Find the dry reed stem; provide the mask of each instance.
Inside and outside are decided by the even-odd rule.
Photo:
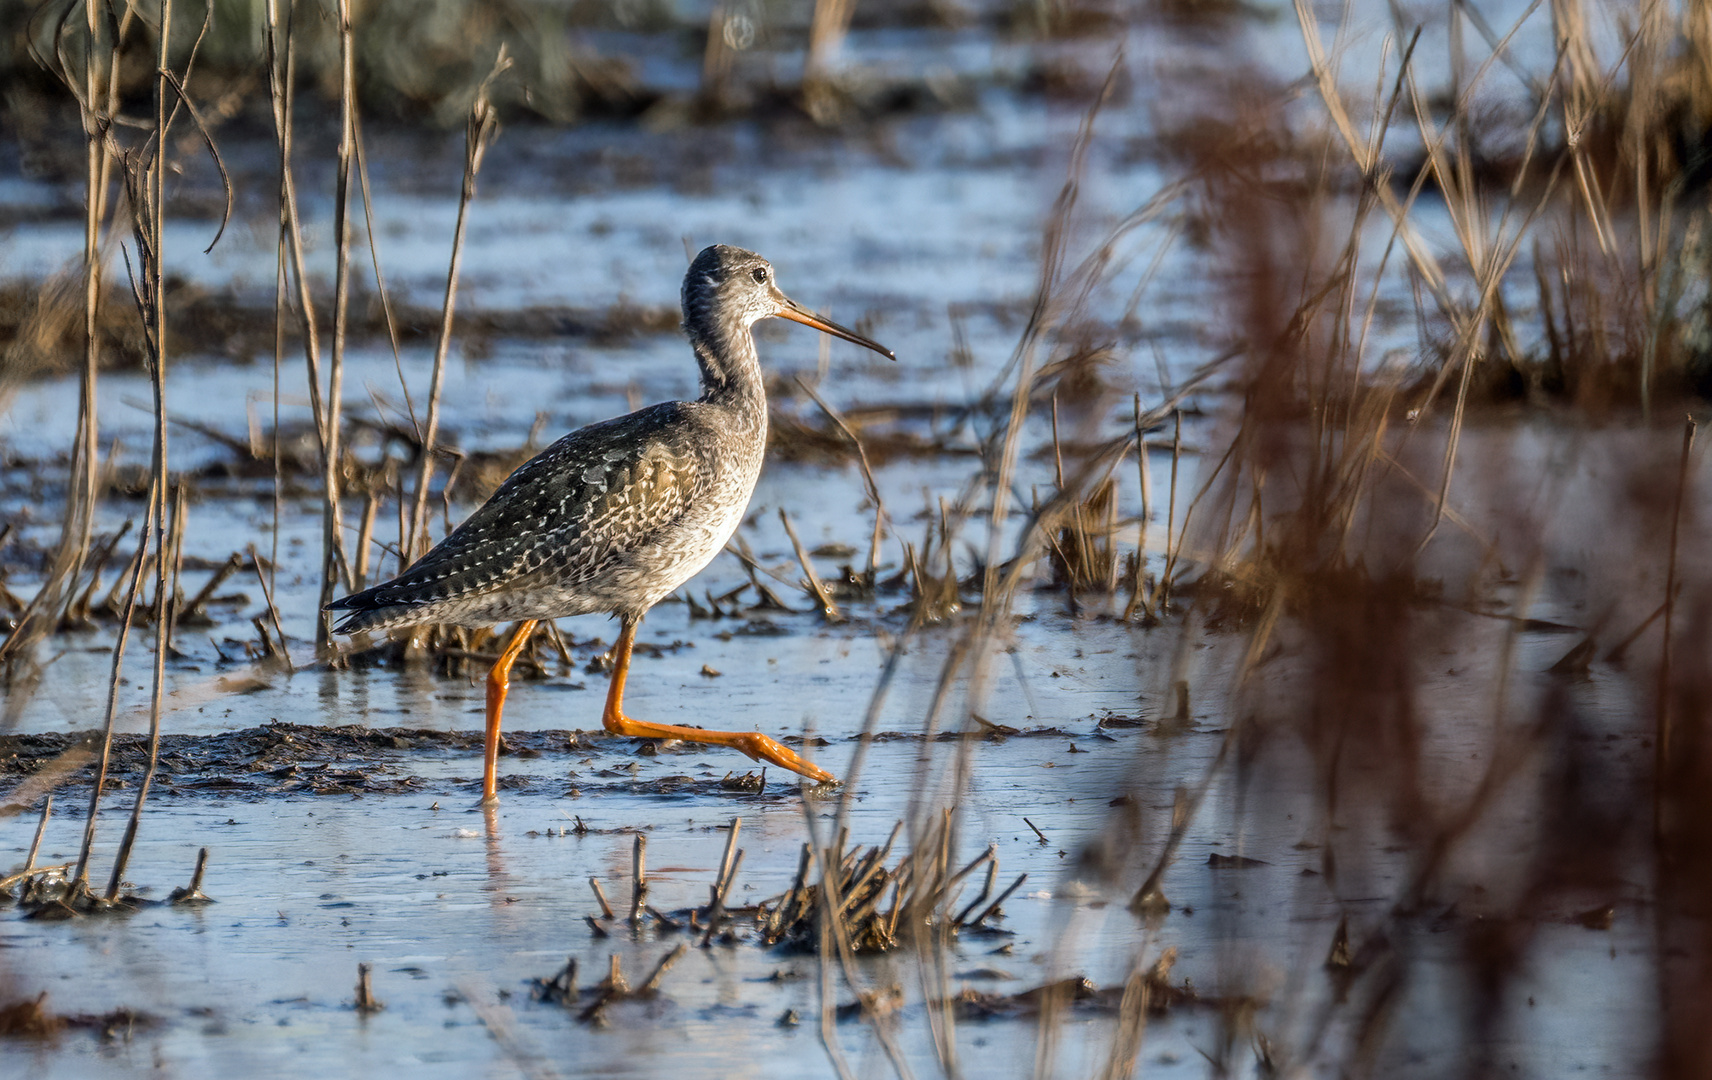
[[[376,285],[376,293],[379,299],[404,403],[416,440],[420,444],[423,438],[421,424],[416,415],[406,378],[403,370],[398,328],[378,250],[379,244],[373,216],[372,199],[366,153],[362,136],[361,120],[353,108],[351,120],[353,125],[353,145],[356,157],[365,221],[365,236]]]
[[[1181,534],[1176,528],[1176,513],[1178,482],[1182,443],[1182,415],[1180,410],[1173,413],[1174,428],[1172,443],[1172,454],[1167,504],[1168,510],[1165,541],[1166,546],[1164,563],[1150,605],[1153,610],[1163,612],[1169,601],[1169,589],[1179,547]]]
[[[165,674],[164,664],[170,627],[167,608],[178,581],[175,573],[169,585],[164,575],[165,558],[157,558],[157,591],[155,607],[155,630],[154,675],[150,700],[147,760],[128,821],[116,855],[105,898],[109,903],[117,900],[140,823],[141,814],[147,800],[158,765]],[[185,490],[182,483],[178,488],[174,517],[175,521],[182,518]],[[165,483],[164,467],[159,475],[163,488]]]
[[[1015,371],[1015,384],[996,468],[991,467],[990,492],[991,503],[981,611],[968,632],[972,643],[967,693],[970,713],[981,711],[988,691],[991,653],[1010,615],[1013,586],[1001,586],[999,554],[1023,427],[1030,405],[1038,343],[1057,317],[1054,299],[1071,232],[1070,225],[1077,202],[1097,116],[1109,98],[1124,60],[1120,49],[1098,93],[1086,111],[1073,144],[1067,175],[1044,229],[1041,270],[1029,318],[1006,368]],[[962,791],[970,766],[966,743],[957,760],[955,791]],[[1012,580],[1020,568],[1013,562]]]
[[[293,163],[295,95],[295,0],[287,0],[289,10],[283,27],[284,51],[279,50],[280,26],[278,0],[267,0],[267,28],[265,41],[270,75],[270,101],[279,150],[280,186],[278,199],[280,218],[280,259],[295,285],[295,301],[306,366],[311,410],[319,449],[324,456],[328,445],[327,414],[322,395],[319,327],[305,263],[301,221],[298,210]],[[276,349],[279,340],[281,316],[276,315]],[[276,294],[276,312],[282,310],[277,305],[287,297]]]
[[[169,584],[167,563],[168,519],[168,473],[167,410],[165,394],[166,330],[163,229],[168,118],[166,107],[172,15],[171,0],[161,0],[155,107],[154,153],[145,176],[136,177],[137,164],[128,164],[126,180],[142,272],[141,287],[135,298],[144,312],[145,338],[150,359],[154,412],[154,439],[152,456],[155,570],[155,632],[153,678],[150,701],[148,762],[115,861],[106,896],[108,901],[116,901],[158,761],[160,726],[165,677],[165,660],[170,630],[168,612],[176,577]],[[181,519],[185,491],[180,484],[173,524]],[[146,196],[139,200],[139,188],[146,188]]]
[[[640,926],[642,909],[646,899],[647,890],[646,873],[646,835],[637,832],[633,843],[632,900],[628,920],[633,928]]]
[[[870,993],[863,989],[847,924],[841,916],[843,901],[839,883],[843,844],[847,834],[842,826],[837,829],[837,841],[830,850],[821,847],[815,818],[806,799],[801,804],[812,850],[811,857],[819,867],[821,874],[817,898],[821,910],[817,921],[820,928],[819,955],[822,974],[822,1038],[834,1066],[844,1077],[848,1069],[836,1044],[835,1015],[833,1007],[830,954],[836,957],[846,983],[860,1002],[871,1000]],[[863,1013],[894,1070],[902,1080],[909,1080],[911,1074],[886,1017],[864,1007]]]
[[[98,330],[102,264],[99,246],[100,226],[106,215],[106,193],[112,160],[108,129],[117,105],[117,46],[133,17],[129,5],[107,53],[112,85],[103,115],[97,99],[99,21],[95,0],[84,0],[88,39],[85,43],[82,92],[63,49],[63,37],[75,8],[67,6],[55,35],[56,65],[39,56],[36,60],[59,78],[77,100],[86,143],[83,274],[84,294],[84,362],[68,487],[69,499],[55,555],[41,586],[19,614],[12,631],[0,645],[0,661],[14,661],[32,644],[53,631],[61,619],[62,602],[68,592],[75,598],[75,583],[87,557],[93,530],[99,485],[97,392],[100,345]]]
[[[97,85],[101,66],[96,54],[101,21],[96,0],[85,0],[86,32],[84,93],[78,102],[86,140],[84,268],[85,330],[84,366],[79,401],[78,434],[74,456],[73,505],[68,508],[67,523],[76,522],[79,551],[88,549],[98,498],[98,375],[100,356],[99,320],[103,261],[99,246],[110,157],[107,151],[105,125],[108,121],[98,113]],[[106,63],[116,76],[117,39],[108,49]],[[110,117],[116,102],[116,93],[108,95],[107,112]]]
[[[804,107],[817,122],[827,124],[837,121],[840,111],[835,90],[828,72],[832,58],[847,34],[857,0],[815,0],[801,82]]]
[[[1447,363],[1442,366],[1420,408],[1428,409],[1452,372],[1460,372],[1434,517],[1419,545],[1422,551],[1435,534],[1447,502],[1463,426],[1475,363],[1482,358],[1478,346],[1493,317],[1498,291],[1534,220],[1546,209],[1555,188],[1557,170],[1552,172],[1543,194],[1508,239],[1503,235],[1510,208],[1508,203],[1492,237],[1483,230],[1488,219],[1468,174],[1470,152],[1461,146],[1454,162],[1448,162],[1443,152],[1447,134],[1436,131],[1412,70],[1408,79],[1418,128],[1429,155],[1429,164],[1442,191],[1467,262],[1479,287],[1479,299],[1472,313],[1455,306],[1443,309],[1458,333]],[[1496,57],[1488,59],[1463,93],[1467,96]],[[1466,115],[1466,105],[1459,105],[1455,115]],[[1519,19],[1511,33],[1522,25]],[[1539,5],[1536,0],[1527,13]]]
[[[512,66],[503,44],[492,69],[478,87],[467,118],[463,176],[431,379],[426,424],[421,436],[420,462],[409,529],[403,548],[407,563],[428,549],[426,510],[437,437],[445,366],[450,347],[469,208],[476,195],[476,180],[484,158],[499,129],[498,115],[489,96],[496,79]]]
[[[742,824],[742,817],[733,817],[730,822],[726,844],[721,859],[718,873],[714,883],[710,888],[710,900],[707,910],[711,911],[718,902],[727,886],[727,879],[731,876],[734,855]]]
[[[124,659],[141,584],[143,556],[149,542],[156,505],[151,492],[143,529],[139,532],[137,554],[131,565],[126,596],[110,668],[101,743],[78,860],[72,880],[75,887],[86,886],[88,866],[94,842],[99,805],[103,794],[110,760],[116,715],[117,699]]]
[[[176,651],[173,644],[179,614],[183,605],[183,599],[181,586],[184,557],[184,541],[188,523],[188,507],[185,487],[183,481],[178,485],[171,531],[171,556],[172,568],[170,578],[173,584],[170,594],[161,602],[166,628],[164,647],[167,652]]]
[[[335,288],[331,352],[322,456],[323,478],[323,531],[322,576],[317,611],[323,611],[334,598],[338,585],[354,591],[357,587],[344,547],[341,499],[342,391],[349,300],[351,171],[354,157],[356,99],[354,45],[350,0],[338,0],[336,14],[339,39],[340,69],[340,138],[338,147],[334,215],[335,255]],[[331,647],[331,618],[324,615],[317,619],[316,646],[318,656],[337,658]]]
[[[85,304],[85,359],[79,403],[78,436],[73,460],[82,468],[82,484],[72,484],[79,497],[68,510],[67,524],[81,516],[79,548],[88,547],[97,497],[95,464],[98,451],[97,392],[100,350],[99,321],[102,261],[99,248],[107,154],[102,121],[97,112],[97,82],[99,75],[97,44],[102,20],[98,18],[98,0],[84,0],[87,40],[85,49],[84,92],[79,102],[86,143],[84,266]],[[109,67],[116,68],[115,56],[118,42],[113,43],[106,57]]]
[[[876,511],[867,568],[870,581],[878,570],[882,537],[889,520],[866,450],[860,438],[841,414],[824,400],[810,383],[799,376],[795,380],[798,385],[852,442],[856,449],[865,491]]]
[[[279,150],[279,230],[276,243],[275,333],[273,356],[273,520],[270,561],[271,572],[277,573],[283,506],[283,481],[280,435],[281,372],[284,355],[286,325],[293,298],[296,302],[307,371],[312,417],[319,447],[325,447],[324,417],[320,399],[319,358],[319,329],[304,269],[301,229],[296,207],[295,178],[292,165],[296,79],[296,0],[287,0],[287,12],[282,25],[278,0],[266,0],[265,59],[268,71],[270,108]],[[290,287],[294,275],[296,283],[295,297]]]
[[[281,375],[284,357],[288,301],[288,280],[284,210],[286,203],[284,164],[286,160],[284,127],[289,121],[290,110],[285,101],[289,93],[281,84],[290,85],[288,60],[286,71],[281,72],[277,52],[277,0],[268,0],[264,40],[269,82],[270,101],[281,144],[282,178],[278,199],[281,210],[280,231],[276,238],[276,265],[274,299],[274,337],[271,361],[272,401],[271,459],[272,466],[270,550],[269,565],[277,575],[283,512],[284,482],[281,434]]]
[[[366,586],[368,578],[371,546],[374,536],[374,528],[380,504],[380,491],[372,487],[364,492],[364,505],[359,524],[356,548],[356,558],[351,585],[352,590],[361,590]]]
[[[824,621],[835,624],[845,621],[835,601],[816,571],[808,554],[797,535],[784,508],[780,506],[778,515],[806,577],[800,586],[813,598]]]
[[[281,659],[288,674],[296,669],[290,657],[288,644],[282,625],[281,616],[273,594],[273,590],[267,575],[263,573],[259,556],[253,544],[248,549],[255,572],[266,602],[268,615],[279,645]]]
[[[463,1001],[471,1008],[500,1049],[508,1062],[527,1080],[557,1080],[562,1075],[554,1066],[552,1059],[537,1048],[519,1028],[515,1013],[485,981],[461,980],[455,984]],[[574,960],[569,995],[561,1000],[568,1005],[574,1003]]]
[[[1378,175],[1380,163],[1367,155],[1367,144],[1360,139],[1336,85],[1334,68],[1329,61],[1319,34],[1317,18],[1306,0],[1294,0],[1295,11],[1309,57],[1312,73],[1329,117],[1362,175]],[[1444,311],[1454,307],[1445,289],[1445,276],[1425,242],[1408,222],[1408,209],[1386,185],[1376,189],[1382,205],[1393,221],[1397,236],[1402,242],[1423,282]]]
[[[52,793],[50,791],[46,796],[36,829],[26,857],[24,871],[26,875],[34,872],[36,860],[52,809],[53,801]]]
[[[589,877],[589,884],[600,906],[603,918],[610,920],[616,917],[605,895],[602,887],[597,877]]]
[[[729,864],[728,868],[722,868],[722,874],[714,889],[714,894],[707,913],[707,927],[700,943],[701,948],[709,948],[713,938],[725,913],[727,896],[741,867],[745,851],[738,849]]]
[[[1135,955],[1130,975],[1126,978],[1117,1021],[1106,1063],[1099,1080],[1124,1080],[1135,1075],[1138,1058],[1146,1034],[1148,1015],[1151,1005],[1151,990],[1156,981],[1163,981],[1164,975],[1154,976],[1157,967],[1143,971],[1142,961],[1153,934],[1147,930]],[[1170,965],[1163,955],[1159,962],[1168,970]],[[1167,954],[1174,956],[1174,950],[1167,950]]]
[[[1148,530],[1151,517],[1151,475],[1149,449],[1146,443],[1139,391],[1133,398],[1134,425],[1139,479],[1140,507],[1135,567],[1130,598],[1123,613],[1124,621],[1132,621],[1138,604],[1149,622],[1157,621],[1157,614],[1146,594],[1145,579],[1148,545]]]
[[[647,997],[657,993],[661,982],[668,971],[685,953],[689,947],[688,942],[680,942],[674,949],[659,961],[654,970],[632,993],[636,996]]]
[[[383,1010],[386,1005],[373,994],[371,976],[371,965],[367,963],[358,963],[358,978],[355,988],[353,1007],[359,1014],[367,1015]]]
[[[848,828],[850,808],[883,707],[912,635],[908,630],[894,639],[865,711],[862,725],[858,732],[856,749],[852,753],[850,762],[845,768],[834,827],[837,834],[842,836]],[[888,840],[887,851],[892,846]]]
[[[1684,425],[1680,457],[1671,510],[1665,593],[1662,609],[1663,629],[1655,697],[1655,752],[1654,775],[1660,777],[1668,776],[1672,763],[1672,746],[1675,735],[1671,705],[1671,672],[1673,645],[1673,619],[1678,579],[1678,547],[1683,507],[1691,469],[1693,445],[1697,429],[1696,421],[1690,415]],[[1655,787],[1654,804],[1654,835],[1661,834],[1667,825],[1661,801],[1662,785]]]

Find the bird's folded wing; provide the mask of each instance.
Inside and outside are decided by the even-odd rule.
[[[595,579],[623,562],[626,555],[681,518],[704,494],[711,481],[711,471],[698,445],[696,426],[679,403],[667,403],[572,432],[517,469],[489,500],[436,547],[397,578],[334,603],[333,609],[356,610],[436,604],[547,581],[562,589]]]

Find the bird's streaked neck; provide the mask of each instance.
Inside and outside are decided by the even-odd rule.
[[[732,323],[710,326],[700,326],[690,323],[685,326],[699,365],[702,390],[701,400],[709,402],[728,402],[751,401],[764,406],[765,398],[762,374],[753,336],[749,327]]]

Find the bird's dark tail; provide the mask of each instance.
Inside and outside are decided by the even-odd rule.
[[[333,633],[346,634],[385,628],[407,621],[408,607],[399,604],[387,596],[384,586],[376,586],[330,602],[323,610],[340,614],[333,628]]]

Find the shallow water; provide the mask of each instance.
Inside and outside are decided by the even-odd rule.
[[[252,1070],[288,1052],[306,1068],[353,1072],[410,1068],[437,1077],[525,1067],[575,1074],[726,1076],[740,1060],[752,1075],[836,1075],[818,1041],[818,962],[745,943],[691,950],[665,978],[659,1000],[613,1007],[606,1027],[592,1028],[529,993],[575,955],[587,986],[617,954],[634,982],[680,939],[651,930],[598,939],[581,920],[598,909],[585,879],[598,875],[617,909],[627,904],[631,834],[572,830],[646,830],[651,903],[665,912],[704,901],[731,817],[743,817],[744,898],[772,897],[788,887],[804,835],[803,805],[775,771],[760,797],[719,790],[719,778],[747,764],[728,750],[668,746],[655,757],[595,732],[577,749],[502,759],[503,803],[491,825],[475,810],[479,753],[409,749],[382,755],[382,779],[407,786],[316,797],[287,782],[273,795],[162,778],[128,877],[157,897],[186,878],[198,846],[214,852],[205,888],[219,903],[56,924],[0,917],[15,994],[49,991],[52,1010],[69,1016],[135,1008],[150,1018],[121,1038],[71,1031],[49,1045],[0,1043],[0,1055],[45,1076],[117,1075],[153,1061],[188,1072]],[[1149,849],[1163,842],[1175,793],[1205,777],[1231,723],[1222,694],[1241,641],[1210,634],[1186,673],[1196,690],[1190,723],[1179,735],[1097,724],[1104,715],[1165,717],[1176,636],[1094,616],[1071,617],[1051,593],[1028,600],[982,713],[994,723],[1063,733],[970,744],[974,778],[963,795],[958,862],[995,843],[1004,878],[1027,871],[1027,886],[1005,904],[1004,937],[965,936],[946,959],[946,987],[1018,992],[1075,973],[1107,988],[1121,982],[1136,951],[1181,950],[1174,974],[1206,993],[1250,991],[1268,1002],[1257,1023],[1276,1038],[1302,1031],[1331,998],[1320,964],[1341,916],[1386,922],[1414,858],[1375,831],[1341,847],[1345,881],[1334,897],[1319,877],[1324,850],[1309,773],[1282,760],[1242,780],[1221,772],[1161,885],[1175,908],[1153,931],[1123,908],[1135,884],[1088,877],[1084,855],[1109,841],[1114,791],[1135,799]],[[876,633],[903,629],[886,605],[851,605],[852,622],[828,627],[813,613],[765,616],[779,636],[730,635],[748,619],[692,620],[685,604],[662,604],[646,622],[643,640],[668,647],[637,659],[628,704],[642,718],[810,733],[828,741],[814,756],[845,776],[886,649]],[[1536,911],[1540,965],[1511,988],[1531,998],[1508,1035],[1527,1076],[1583,1069],[1615,1072],[1647,1053],[1651,947],[1643,880],[1620,892],[1610,930],[1583,929],[1572,909]],[[219,662],[212,645],[187,634],[171,675],[167,731],[195,735],[284,722],[455,731],[479,727],[481,685],[417,670],[275,671]],[[852,788],[851,842],[878,843],[922,798],[948,797],[950,745],[917,739],[952,632],[929,627],[913,636],[875,728],[880,734]],[[1502,652],[1503,622],[1449,610],[1458,646],[1422,687],[1444,790],[1466,790],[1491,735],[1481,672]],[[1401,946],[1414,963],[1390,1055],[1396,1075],[1435,1075],[1446,1060],[1427,1034],[1465,995],[1451,912],[1426,911]],[[81,730],[100,714],[107,658],[98,635],[56,657],[23,717],[23,731]],[[596,729],[603,675],[549,666],[548,678],[513,683],[507,730]],[[1141,1064],[1147,1071],[1199,1076],[1224,1024],[1216,1007],[1181,1006],[1150,1023]],[[938,996],[907,950],[857,963],[867,987],[904,986],[904,1009],[891,1023],[913,1069],[935,1070],[924,1002]],[[958,1054],[971,1075],[1019,1075],[1036,1050],[1036,1021],[1028,1016],[959,1023]],[[1600,671],[1578,691],[1611,760],[1645,762],[1621,671]],[[1056,1076],[1089,1075],[1112,1039],[1110,1014],[1073,1009],[1058,1036]],[[812,506],[809,492],[855,481],[837,470],[777,467],[760,499]],[[1514,842],[1469,850],[1459,873],[1502,880],[1489,861],[1525,857],[1531,805],[1514,806]],[[1519,638],[1519,670],[1540,673],[1575,640],[1548,627]],[[839,1023],[840,1046],[864,1069],[883,1068],[884,1055],[869,1026]],[[50,825],[42,862],[74,857],[81,811],[65,809]],[[143,647],[135,647],[122,730],[140,730],[148,680]],[[385,1011],[365,1018],[349,1008],[357,963],[370,963]],[[612,630],[593,617],[564,622],[579,666]],[[107,864],[130,788],[109,798],[95,866]],[[305,548],[285,544],[298,566],[288,611],[311,599]],[[716,592],[742,579],[734,560],[719,560],[699,585]],[[1,841],[22,859],[34,819],[17,816]],[[1536,618],[1566,618],[1579,602],[1569,593],[1535,607]],[[1550,677],[1527,675],[1514,693],[1544,694]],[[821,834],[831,827],[832,804],[810,801]],[[1213,855],[1261,860],[1240,869],[1208,865]],[[1268,679],[1275,693],[1293,693],[1288,670]],[[788,1008],[805,1019],[797,1029],[775,1025]],[[236,696],[219,681],[255,678]],[[227,499],[198,508],[216,519]],[[299,609],[291,633],[311,631]]]
[[[744,897],[772,896],[787,888],[804,834],[802,805],[774,780],[764,797],[716,791],[712,783],[742,761],[730,753],[686,746],[639,758],[632,741],[595,738],[580,749],[501,763],[510,785],[491,824],[473,809],[476,754],[401,752],[387,756],[392,771],[418,781],[409,794],[231,797],[162,780],[129,876],[157,896],[186,877],[198,845],[214,850],[205,888],[219,903],[64,923],[0,920],[16,993],[47,991],[58,1013],[97,1013],[128,1006],[152,1020],[120,1040],[68,1034],[48,1048],[0,1043],[0,1055],[47,1076],[119,1074],[149,1061],[188,1071],[249,1069],[289,1051],[301,1068],[356,1072],[405,1066],[446,1077],[538,1055],[569,1073],[724,1076],[740,1058],[758,1075],[834,1075],[815,1037],[816,960],[740,944],[693,950],[666,976],[660,1000],[613,1009],[608,1027],[592,1029],[529,996],[530,979],[550,977],[573,955],[591,983],[616,953],[634,982],[679,939],[651,931],[597,939],[581,920],[597,909],[585,879],[598,875],[620,912],[629,898],[630,834],[558,835],[574,827],[647,831],[651,903],[665,912],[705,901],[731,816],[743,817]],[[1385,915],[1409,857],[1361,850],[1372,900],[1333,899],[1318,882],[1321,851],[1305,818],[1243,814],[1222,780],[1162,884],[1177,909],[1152,936],[1123,907],[1126,891],[1081,878],[1077,855],[1105,833],[1112,791],[1131,792],[1156,843],[1177,787],[1200,779],[1224,736],[1216,716],[1175,737],[1094,725],[1087,707],[1125,696],[1083,656],[1029,681],[1040,708],[1064,734],[973,744],[974,781],[964,797],[960,860],[995,843],[1004,878],[1027,871],[1027,887],[1005,904],[1004,937],[965,936],[947,958],[951,992],[966,986],[1010,992],[1076,973],[1105,986],[1121,981],[1136,947],[1181,949],[1176,975],[1204,990],[1258,984],[1273,1003],[1260,1019],[1267,1030],[1285,1030],[1328,994],[1311,958],[1327,949],[1340,913]],[[638,662],[633,697],[637,714],[666,720],[708,693],[688,682],[694,660],[725,664],[715,707],[774,730],[794,728],[798,712],[832,743],[816,756],[844,773],[863,688],[872,683],[872,642],[835,630],[767,639]],[[1573,910],[1539,913],[1550,962],[1520,983],[1535,1000],[1514,1040],[1534,1075],[1618,1063],[1644,1050],[1649,930],[1625,900],[1609,932],[1573,926]],[[475,689],[387,672],[304,673],[221,703],[220,728],[283,713],[296,722],[470,728],[480,702]],[[852,839],[876,843],[910,810],[920,741],[880,739],[854,787]],[[1216,1010],[1184,1006],[1150,1025],[1143,1064],[1151,1071],[1196,1073],[1218,1027]],[[968,1070],[1010,1076],[1035,1039],[1030,1019],[960,1023],[958,1047]],[[1411,949],[1423,975],[1402,1006],[1421,1019],[1458,1006],[1456,959],[1425,918]],[[913,952],[860,961],[868,986],[904,985],[907,1005],[896,1022],[916,1068],[932,1069]],[[514,689],[508,721],[517,730],[593,717],[596,696],[551,680]],[[1061,1038],[1058,1075],[1080,1076],[1110,1037],[1110,1017],[1072,1014]],[[1089,654],[1145,644],[1146,634],[1105,623],[1041,635]],[[893,693],[898,713],[917,716],[934,657],[930,639]],[[349,1009],[356,962],[372,963],[384,1012],[364,1019]],[[848,1021],[838,1028],[845,1051],[875,1067],[880,1053],[868,1028]],[[54,820],[41,859],[55,863],[74,855],[78,822]],[[1290,803],[1297,780],[1280,778],[1249,789],[1250,806]],[[1479,744],[1448,721],[1460,707],[1448,694],[1444,733],[1450,759]],[[34,821],[20,816],[6,826],[6,845],[22,858]],[[1262,859],[1250,869],[1211,868],[1212,854]],[[774,1025],[788,1008],[809,1019],[792,1031]],[[168,726],[191,731],[210,720],[178,714]],[[664,795],[657,781],[686,774],[693,782]],[[833,807],[809,802],[824,836]],[[1237,956],[1261,964],[1246,975],[1225,968]],[[993,967],[1015,978],[955,977]],[[98,867],[119,829],[106,826]],[[1416,1065],[1443,1063],[1427,1045]]]

